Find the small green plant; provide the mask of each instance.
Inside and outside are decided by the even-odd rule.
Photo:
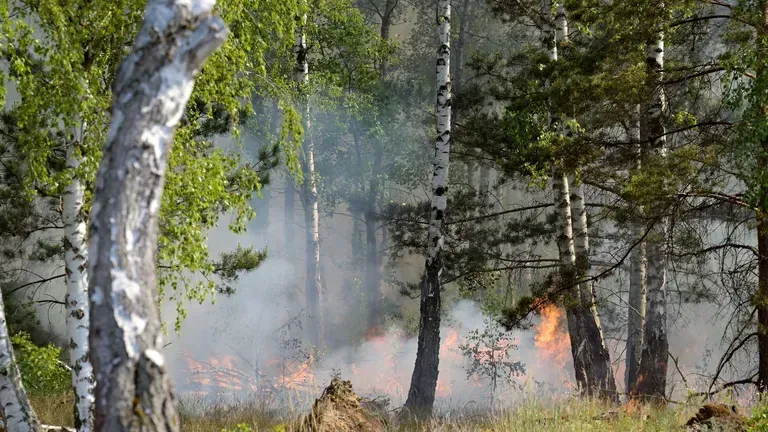
[[[762,399],[758,405],[753,408],[751,417],[748,419],[747,423],[748,431],[753,432],[768,432],[768,404],[766,400]]]
[[[513,377],[521,375],[525,373],[524,365],[518,361],[510,360],[510,351],[517,349],[512,338],[495,319],[485,319],[485,328],[482,332],[474,329],[468,336],[465,343],[459,346],[463,354],[469,360],[466,369],[468,379],[474,377],[484,380],[489,380],[491,388],[490,395],[490,404],[492,409],[498,385],[511,384]]]
[[[250,425],[243,423],[237,425],[234,429],[223,429],[222,432],[253,432],[253,430]]]
[[[33,395],[57,395],[67,393],[71,388],[71,374],[69,370],[60,360],[60,348],[52,344],[44,346],[39,346],[32,342],[29,334],[25,332],[19,332],[12,336],[11,340],[22,377],[22,382],[29,393]]]

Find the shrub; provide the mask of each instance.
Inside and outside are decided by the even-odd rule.
[[[12,343],[24,386],[31,395],[57,395],[67,393],[71,388],[71,374],[68,368],[59,360],[60,354],[60,348],[52,344],[44,346],[38,346],[32,342],[29,334],[25,332],[19,332],[10,337]]]

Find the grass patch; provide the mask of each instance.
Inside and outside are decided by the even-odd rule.
[[[536,400],[526,402],[517,407],[493,412],[477,410],[451,410],[443,409],[436,419],[426,422],[403,425],[389,425],[388,431],[439,432],[445,431],[458,432],[505,432],[509,431],[538,432],[558,431],[567,432],[609,431],[616,432],[654,432],[685,431],[683,426],[699,406],[681,406],[665,409],[628,405],[612,406],[597,402],[571,398],[557,401]],[[178,403],[183,432],[220,432],[224,430],[236,430],[237,425],[246,424],[252,431],[285,432],[296,430],[298,416],[290,408],[282,409],[257,401],[241,400],[213,400],[204,398],[184,397]],[[72,426],[72,395],[54,396],[36,396],[32,398],[33,405],[43,423],[65,426]]]

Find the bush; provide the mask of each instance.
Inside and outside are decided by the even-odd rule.
[[[32,395],[57,395],[67,393],[71,388],[71,372],[60,360],[60,348],[52,344],[44,346],[38,346],[32,342],[29,334],[25,332],[19,332],[11,336],[11,340],[24,385],[28,392]]]

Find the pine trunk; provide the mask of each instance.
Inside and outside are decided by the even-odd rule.
[[[215,1],[150,0],[146,8],[144,19],[131,52],[119,67],[114,85],[111,122],[95,187],[90,234],[89,262],[91,320],[90,347],[96,380],[95,399],[95,430],[99,432],[180,431],[171,382],[164,365],[161,322],[156,302],[157,290],[156,270],[159,210],[174,134],[194,86],[194,78],[207,58],[224,42],[228,32],[222,19],[209,15]]]
[[[405,406],[407,412],[419,416],[431,415],[434,404],[438,375],[440,341],[441,297],[441,277],[444,261],[443,253],[444,243],[443,225],[447,204],[451,138],[451,99],[450,62],[450,0],[438,0],[436,17],[439,30],[439,45],[436,71],[437,75],[437,110],[436,140],[433,167],[431,211],[425,272],[421,287],[420,308],[420,322],[416,360],[409,391]]]
[[[4,430],[18,432],[36,432],[40,430],[40,425],[21,381],[21,375],[15,360],[7,325],[2,294],[0,294],[0,373],[0,404],[5,425]],[[4,427],[0,422],[0,430]]]
[[[666,399],[666,383],[668,363],[668,348],[666,310],[667,273],[666,262],[666,253],[667,219],[663,218],[654,227],[648,237],[647,248],[647,305],[642,354],[638,377],[637,392],[640,396],[662,404]],[[666,142],[663,115],[666,108],[666,99],[661,85],[664,62],[664,46],[663,35],[659,34],[658,39],[647,44],[647,64],[649,101],[643,109],[641,125],[641,140],[651,143],[651,152],[662,156],[666,155]]]
[[[583,361],[587,386],[585,390],[589,396],[595,396],[607,400],[618,401],[615,378],[611,365],[610,357],[605,342],[596,305],[596,295],[592,282],[581,283],[579,290],[580,299],[579,310],[583,326],[580,330],[584,339]],[[590,274],[588,224],[585,202],[584,186],[582,184],[574,188],[571,197],[575,258],[575,264],[579,279],[584,278]]]
[[[78,432],[90,432],[93,428],[92,412],[94,404],[94,389],[95,385],[89,349],[89,327],[90,319],[88,299],[88,254],[86,242],[86,223],[83,209],[85,198],[85,185],[75,177],[70,183],[62,198],[65,258],[66,292],[65,301],[67,330],[70,340],[68,344],[74,394],[74,426]],[[73,143],[67,150],[67,168],[74,171],[79,166]]]
[[[303,123],[305,135],[304,140],[305,145],[302,165],[304,177],[303,192],[303,200],[305,219],[306,243],[306,277],[305,294],[310,342],[321,352],[325,349],[324,332],[324,323],[322,307],[322,283],[320,269],[319,207],[315,171],[315,156],[314,141],[312,137],[309,102],[306,92],[309,81],[309,67],[307,57],[306,35],[304,31],[307,20],[306,14],[300,18],[300,24],[297,28],[295,36],[296,66],[295,76],[300,92],[307,98],[306,103]]]

